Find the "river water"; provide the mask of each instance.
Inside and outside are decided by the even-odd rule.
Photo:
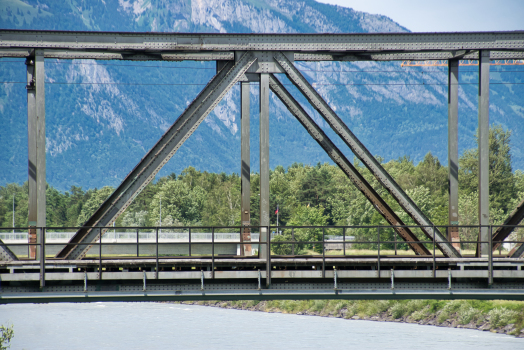
[[[62,304],[26,304],[0,305],[0,324],[14,324],[15,336],[10,349],[234,349],[370,349],[444,349],[448,350],[489,349],[524,349],[524,339],[481,331],[395,323],[349,320],[320,317],[246,311],[189,305],[150,303],[66,303]]]

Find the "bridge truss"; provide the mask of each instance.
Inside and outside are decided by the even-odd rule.
[[[489,230],[489,175],[488,152],[489,116],[489,69],[491,60],[518,60],[524,58],[524,32],[410,33],[348,34],[213,34],[85,32],[0,30],[0,57],[25,57],[27,66],[29,211],[30,239],[32,243],[40,242],[39,232],[46,226],[45,207],[45,58],[115,60],[216,61],[217,73],[168,130],[127,176],[114,192],[55,257],[64,261],[80,261],[104,234],[106,230],[155,176],[234,85],[241,84],[241,136],[242,222],[245,227],[241,236],[242,244],[250,241],[249,198],[249,84],[260,83],[260,243],[258,258],[268,260],[270,256],[269,246],[269,93],[274,93],[387,221],[418,256],[432,255],[427,248],[388,205],[293,97],[277,77],[284,74],[400,206],[414,221],[422,233],[445,258],[460,259],[461,255],[456,248],[458,235],[458,82],[459,60],[477,60],[479,68],[479,232],[477,258],[486,258],[497,246],[488,244],[492,239],[499,243],[508,237],[524,216],[524,204],[519,205],[507,220],[492,236]],[[395,61],[447,60],[449,70],[448,129],[449,191],[449,225],[447,235],[438,229],[393,179],[294,65],[294,61]],[[17,261],[17,256],[4,244],[0,242],[0,257],[5,261]],[[524,251],[524,244],[511,251],[510,258],[520,258]],[[39,259],[39,249],[33,249],[33,257]],[[270,278],[266,278],[266,287],[270,287]]]

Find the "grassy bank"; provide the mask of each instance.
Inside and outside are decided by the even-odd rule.
[[[516,301],[503,301],[455,300],[451,301],[443,300],[404,300],[400,301],[390,300],[360,300],[356,301],[336,300],[303,300],[299,301],[285,300],[276,300],[272,301],[242,301],[220,302],[213,301],[183,302],[187,304],[194,304],[246,310],[332,317],[349,319],[414,323],[429,325],[473,329],[508,334],[524,338],[524,302]]]

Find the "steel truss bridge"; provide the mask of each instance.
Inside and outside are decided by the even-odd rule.
[[[15,244],[0,243],[0,302],[127,300],[275,299],[320,298],[489,298],[524,299],[522,270],[524,243],[513,240],[514,246],[506,255],[493,256],[524,218],[524,199],[500,227],[489,226],[489,69],[491,60],[518,60],[524,58],[524,32],[408,33],[350,34],[210,34],[32,31],[0,30],[0,57],[26,57],[27,75],[29,214],[27,259],[14,253]],[[155,145],[130,172],[118,187],[52,259],[46,259],[46,229],[45,81],[45,58],[113,60],[216,61],[216,74]],[[294,65],[294,61],[395,61],[444,60],[448,62],[448,98],[449,224],[438,228],[417,206]],[[104,236],[116,219],[171,158],[233,86],[241,84],[241,220],[238,257],[215,256],[215,247],[232,242],[215,242],[213,230],[210,256],[171,257],[169,253],[159,255],[158,250],[163,244],[156,233],[156,254],[154,258],[90,258],[90,250],[103,251]],[[310,244],[322,245],[322,256],[271,256],[271,244],[294,244],[271,241],[269,215],[269,91],[276,95],[384,218],[395,233],[414,253],[409,257],[381,256],[379,243],[376,257],[355,257],[344,254],[340,257],[325,256],[326,240]],[[479,221],[475,255],[470,257],[462,256],[458,210],[458,81],[460,60],[477,60],[479,69]],[[318,125],[277,78],[283,73],[415,223],[416,227],[408,227]],[[260,84],[260,227],[250,226],[249,85]],[[260,241],[251,243],[251,232],[258,231]],[[251,256],[253,244],[257,246],[256,256]],[[190,241],[179,244],[193,245]]]

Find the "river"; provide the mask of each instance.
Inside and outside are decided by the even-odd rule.
[[[0,324],[14,324],[15,336],[10,349],[161,349],[324,349],[334,348],[351,349],[461,349],[524,349],[524,339],[473,330],[446,328],[410,324],[348,320],[332,318],[246,311],[191,305],[151,303],[65,303],[61,304],[24,304],[0,305]]]

